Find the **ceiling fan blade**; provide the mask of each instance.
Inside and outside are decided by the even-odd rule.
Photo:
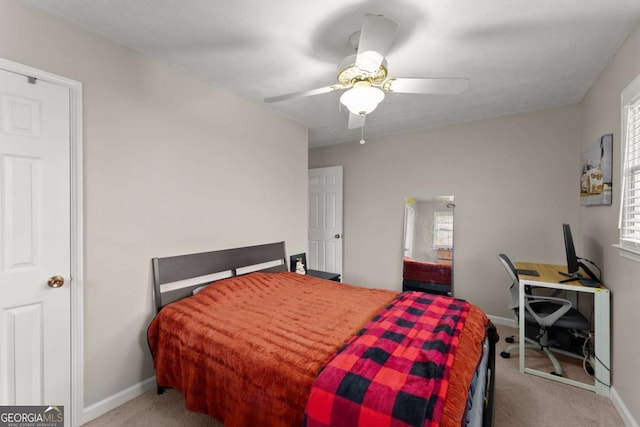
[[[268,98],[264,99],[264,103],[273,103],[291,99],[312,96],[332,92],[343,90],[348,88],[349,86],[342,85],[340,84],[336,84],[320,88],[302,91]]]
[[[458,94],[466,90],[469,85],[469,79],[463,78],[392,78],[386,80],[382,85],[382,89],[392,92],[422,94]]]
[[[366,115],[359,115],[349,112],[348,125],[348,129],[355,129],[364,126],[366,119]]]
[[[363,18],[357,51],[356,62],[356,66],[362,70],[369,72],[375,72],[379,68],[394,40],[396,36],[398,24],[382,15],[365,14]]]

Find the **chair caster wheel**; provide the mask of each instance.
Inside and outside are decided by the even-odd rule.
[[[502,358],[506,358],[506,359],[510,358],[510,353],[505,351],[502,351],[500,354],[500,355]]]
[[[550,374],[558,377],[563,377],[562,375],[557,373],[558,372],[553,371],[551,372],[550,373]]]
[[[514,336],[508,336],[510,337],[506,337],[505,340],[508,343],[512,344],[516,341],[515,340]]]

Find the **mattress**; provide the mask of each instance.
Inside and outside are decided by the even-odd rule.
[[[469,395],[467,403],[467,413],[465,419],[465,425],[468,427],[480,427],[482,426],[485,397],[485,391],[488,385],[488,373],[487,369],[489,361],[489,340],[487,337],[483,344],[482,350],[483,352],[482,357],[477,369],[474,374],[473,379],[469,391]]]

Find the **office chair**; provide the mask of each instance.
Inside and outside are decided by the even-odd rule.
[[[569,351],[564,351],[557,348],[558,344],[549,333],[564,332],[570,337],[577,337],[581,339],[585,336],[581,331],[589,331],[590,323],[582,313],[572,307],[572,303],[568,300],[551,296],[534,296],[530,286],[525,286],[525,324],[538,330],[538,335],[534,338],[526,336],[525,348],[542,349],[553,365],[554,370],[550,373],[562,377],[562,367],[551,350],[582,359],[584,355]],[[516,268],[504,253],[497,256],[504,266],[512,282],[510,286],[511,302],[508,307],[514,310],[517,319],[519,315],[519,280]],[[506,341],[512,344],[500,353],[503,358],[509,358],[511,351],[518,348],[513,337],[507,337]]]

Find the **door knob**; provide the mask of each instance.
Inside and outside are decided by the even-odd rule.
[[[50,277],[47,282],[48,286],[52,288],[57,288],[61,287],[64,283],[64,279],[62,276],[56,275],[51,277]]]
[[[334,237],[337,239],[340,239],[341,237],[342,236],[338,233],[337,235],[336,233]]]

